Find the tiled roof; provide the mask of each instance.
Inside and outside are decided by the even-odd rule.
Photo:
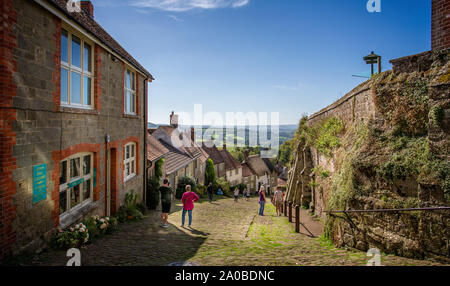
[[[170,151],[164,146],[156,139],[153,136],[149,135],[148,138],[147,142],[148,146],[147,151],[147,159],[153,162],[159,159],[165,155]]]
[[[189,164],[193,161],[187,154],[181,151],[170,145],[162,140],[158,140],[164,147],[168,149],[169,152],[166,154],[165,159],[166,174],[171,174],[183,168]]]
[[[203,151],[199,145],[192,141],[190,135],[185,132],[180,131],[179,129],[173,126],[161,126],[157,127],[164,132],[171,138],[173,134],[176,136],[178,135],[180,141],[178,142],[181,146],[178,148],[180,149],[194,159],[200,158],[200,159],[203,163],[207,160],[209,156]],[[167,142],[168,144],[171,142]]]
[[[51,4],[57,8],[65,14],[68,18],[72,19],[98,39],[101,42],[122,57],[137,69],[153,80],[154,79],[150,73],[131,56],[128,52],[103,29],[100,25],[83,10],[80,12],[69,12],[67,9],[67,4],[68,0],[46,0]]]
[[[220,152],[214,144],[212,147],[207,147],[204,143],[202,147],[202,148],[210,157],[213,161],[215,165],[220,164],[225,162]]]
[[[270,171],[271,173],[275,171],[275,167],[274,166],[270,160],[271,159],[266,158],[262,158],[262,159]]]
[[[242,176],[245,177],[250,177],[256,175],[256,174],[247,163],[243,163],[241,164],[242,168]]]
[[[254,156],[250,156],[246,159],[246,163],[250,164],[249,165],[255,172],[258,176],[263,176],[267,173],[270,173],[270,171],[267,166],[263,159],[259,156],[261,155],[252,155]]]
[[[225,162],[225,167],[226,171],[233,170],[235,170],[241,168],[241,164],[225,149],[224,149],[220,151],[220,153],[223,158]]]

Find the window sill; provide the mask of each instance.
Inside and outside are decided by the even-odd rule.
[[[99,111],[91,108],[73,107],[60,105],[60,112],[66,113],[83,114],[99,115],[100,113]]]
[[[61,228],[65,228],[76,222],[86,215],[92,210],[97,207],[97,204],[91,200],[83,204],[78,206],[73,209],[68,213],[61,215],[60,216],[60,226]]]
[[[124,113],[123,116],[124,118],[135,119],[140,119],[140,116],[135,114],[128,114]]]
[[[129,177],[125,179],[124,180],[124,184],[128,183],[134,179],[137,178],[137,174],[133,174],[135,175]]]

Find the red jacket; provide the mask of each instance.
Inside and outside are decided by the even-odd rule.
[[[199,196],[193,192],[185,192],[182,197],[181,202],[182,200],[184,210],[188,210],[186,211],[193,210],[194,208],[194,202],[196,202],[199,200]]]

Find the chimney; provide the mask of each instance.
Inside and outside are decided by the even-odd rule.
[[[432,50],[441,50],[450,48],[450,1],[446,0],[432,0],[432,17],[431,30],[432,37],[431,42]]]
[[[174,112],[173,110],[170,116],[170,125],[173,127],[178,128],[178,115],[174,114]]]
[[[227,144],[225,143],[223,143],[223,150],[227,150]]]
[[[244,152],[244,159],[246,163],[249,156],[249,149],[246,149]]]
[[[81,6],[82,10],[83,10],[92,18],[94,18],[94,7],[91,1],[89,0],[84,0],[80,1]]]
[[[191,139],[194,144],[195,142],[195,128],[193,127],[191,127]]]

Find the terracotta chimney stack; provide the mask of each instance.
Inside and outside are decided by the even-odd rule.
[[[244,159],[246,163],[248,158],[249,157],[249,153],[250,153],[249,149],[246,149],[244,152]]]
[[[94,7],[91,1],[89,0],[83,0],[79,3],[81,4],[81,8],[92,18],[94,18]]]
[[[178,128],[178,115],[175,114],[173,110],[170,116],[170,125],[176,128]]]
[[[194,144],[195,142],[195,128],[193,127],[191,127],[191,139]]]

